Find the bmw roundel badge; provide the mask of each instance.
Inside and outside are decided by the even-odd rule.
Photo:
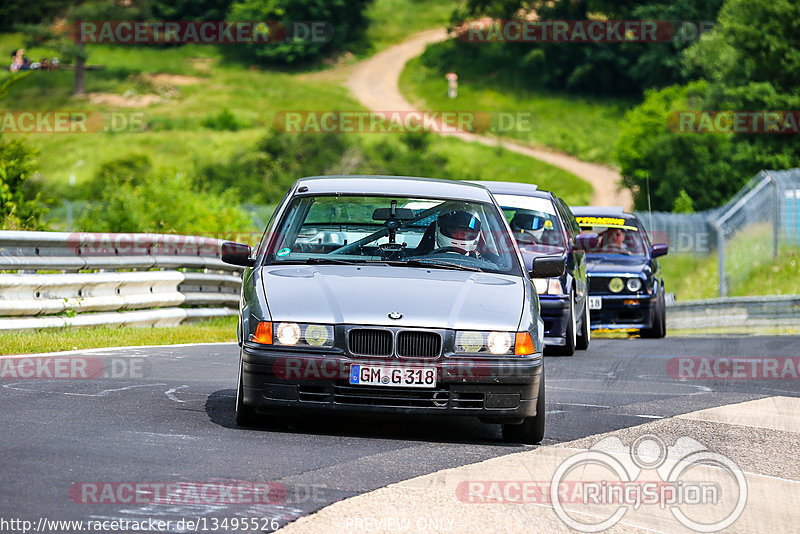
[[[388,316],[390,319],[397,320],[401,319],[403,316],[401,313],[397,312],[392,312],[388,314]]]

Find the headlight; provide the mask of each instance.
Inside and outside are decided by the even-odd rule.
[[[618,277],[614,277],[609,282],[609,290],[614,293],[619,293],[624,287],[624,283],[622,279]]]
[[[538,294],[559,295],[563,294],[563,290],[559,279],[555,278],[537,278],[532,281]]]
[[[512,334],[508,332],[502,332],[458,331],[456,334],[455,351],[458,353],[489,353],[498,355],[505,354],[512,354],[514,346],[512,339]]]
[[[333,347],[334,335],[333,327],[328,325],[310,324],[300,324],[291,322],[277,323],[274,328],[275,332],[275,344],[281,345],[294,346]]]
[[[637,278],[628,278],[626,285],[627,289],[632,292],[638,292],[642,287],[642,283],[641,279]]]
[[[548,286],[548,280],[543,278],[535,278],[531,281],[533,281],[534,286],[538,294],[543,294],[547,292]]]
[[[512,345],[511,337],[508,332],[491,332],[487,337],[487,344],[489,351],[493,354],[503,354],[508,353]]]

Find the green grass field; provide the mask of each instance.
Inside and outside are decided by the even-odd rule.
[[[754,227],[739,234],[726,244],[726,270],[729,296],[768,295],[793,295],[800,294],[800,248],[786,244],[780,245],[778,257],[774,257],[769,230],[763,227]],[[717,258],[716,254],[698,258],[689,254],[670,254],[659,260],[661,265],[667,291],[674,293],[677,300],[692,300],[718,297],[719,280]]]
[[[410,35],[428,29],[446,26],[457,4],[451,0],[377,0],[367,8],[367,17],[370,22],[365,32],[365,45],[357,49],[356,56],[361,57],[384,49],[391,45],[401,42]]]
[[[144,130],[74,134],[25,134],[26,141],[38,150],[39,179],[62,193],[73,175],[78,186],[94,176],[100,164],[132,154],[146,154],[155,166],[188,173],[213,162],[225,161],[255,143],[271,126],[276,112],[298,110],[363,110],[343,85],[348,69],[331,69],[319,64],[306,71],[266,70],[227,62],[216,46],[191,45],[159,49],[150,47],[90,45],[86,83],[87,97],[72,98],[73,71],[35,72],[13,88],[3,107],[9,110],[58,110],[95,111],[144,122]],[[494,180],[518,179],[555,187],[563,184],[567,197],[586,202],[591,192],[588,185],[569,173],[531,159],[475,144],[435,138],[430,149],[451,156],[453,169],[463,168],[467,177]],[[367,11],[371,22],[360,45],[362,56],[384,48],[422,29],[444,26],[454,6],[443,0],[377,0]],[[212,129],[203,124],[224,110],[229,110],[239,127],[236,131]],[[22,34],[4,34],[0,36],[0,48],[16,49],[24,40]],[[26,54],[33,59],[56,54],[52,50],[32,48]],[[136,107],[142,98],[154,99],[148,106]]]
[[[26,354],[106,347],[148,345],[163,345],[189,343],[218,342],[235,342],[237,317],[223,317],[196,323],[183,324],[176,327],[154,327],[150,328],[118,326],[60,328],[15,332],[0,332],[0,355]]]
[[[489,73],[476,78],[460,77],[457,99],[448,99],[446,82],[442,73],[423,65],[420,59],[414,59],[407,64],[400,78],[400,88],[409,101],[419,109],[449,111],[453,110],[493,112],[510,111],[525,111],[531,113],[532,121],[530,131],[515,131],[508,134],[511,138],[528,143],[550,147],[575,156],[586,161],[614,164],[614,154],[619,133],[619,124],[623,119],[625,111],[634,105],[633,100],[588,98],[505,86]]]

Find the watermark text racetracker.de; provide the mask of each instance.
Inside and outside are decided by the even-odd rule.
[[[65,379],[80,380],[109,379],[142,379],[151,375],[151,367],[148,358],[132,357],[110,357],[68,356],[41,356],[37,357],[21,356],[6,356],[0,357],[0,380],[26,380],[30,379],[57,380]]]
[[[521,112],[445,111],[385,111],[284,111],[276,113],[273,118],[273,126],[276,131],[287,133],[393,133],[424,132],[445,133],[472,132],[501,134],[515,132],[530,132],[534,126],[534,115],[529,112]]]
[[[669,445],[658,436],[647,434],[639,437],[627,447],[618,437],[608,437],[595,444],[589,449],[569,456],[558,465],[549,480],[465,480],[456,486],[456,496],[461,502],[483,504],[541,504],[551,506],[560,520],[575,531],[588,533],[604,531],[619,523],[627,513],[642,513],[649,517],[658,516],[698,532],[714,532],[728,528],[740,517],[747,503],[748,489],[744,473],[731,459],[710,450],[694,439],[684,436]]]
[[[146,127],[146,114],[142,112],[107,112],[68,110],[47,111],[23,110],[21,111],[0,111],[0,133],[7,134],[85,134],[111,132],[142,132]]]
[[[714,28],[714,21],[624,20],[505,20],[480,19],[462,22],[455,30],[460,40],[472,43],[495,42],[520,43],[553,43],[576,44],[599,43],[662,43],[676,41],[693,41]]]
[[[728,380],[800,379],[800,357],[676,357],[667,360],[666,367],[667,375],[671,378],[679,380],[695,379]]]
[[[685,110],[671,112],[667,118],[667,126],[672,132],[682,134],[759,134],[782,135],[800,135],[800,111],[794,110],[757,110],[753,111],[739,110]]]
[[[30,532],[48,533],[75,532],[108,532],[112,533],[129,532],[228,532],[241,531],[250,532],[275,531],[282,525],[277,518],[251,516],[226,518],[210,517],[200,517],[173,519],[166,520],[156,517],[129,519],[124,518],[110,519],[69,520],[41,517],[36,521],[14,518],[0,517],[0,532],[26,534]]]
[[[75,23],[71,29],[72,37],[76,43],[129,44],[133,45],[144,44],[257,44],[261,45],[291,42],[326,43],[333,39],[333,26],[327,21],[320,20],[298,21],[144,21],[121,20],[123,21],[80,21]]]

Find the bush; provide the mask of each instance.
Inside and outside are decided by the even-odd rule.
[[[226,108],[220,111],[216,114],[212,114],[205,117],[201,122],[202,126],[213,130],[222,131],[237,131],[244,127],[246,127]]]
[[[685,52],[686,71],[702,76],[704,80],[647,94],[646,101],[627,115],[619,141],[618,156],[625,185],[633,189],[636,208],[647,207],[643,187],[649,175],[654,209],[669,211],[682,191],[691,198],[694,209],[701,210],[716,207],[724,203],[750,178],[760,170],[800,167],[800,136],[789,134],[737,133],[678,133],[666,129],[670,112],[679,110],[776,111],[800,109],[800,5],[795,2],[773,2],[769,0],[727,0],[720,13],[718,26],[708,35]]]
[[[633,191],[635,209],[647,209],[647,183],[649,178],[652,210],[671,211],[681,190],[685,191],[692,199],[694,209],[702,210],[718,206],[736,192],[754,173],[750,167],[743,169],[735,164],[738,160],[730,134],[698,134],[673,132],[667,127],[671,112],[695,109],[704,99],[708,86],[701,82],[682,87],[674,86],[658,91],[647,92],[644,103],[627,113],[622,125],[617,152],[624,184]]]
[[[285,134],[271,131],[256,143],[255,147],[246,149],[235,155],[227,162],[211,164],[200,169],[200,181],[202,186],[219,193],[232,189],[245,192],[248,202],[256,204],[272,204],[279,201],[294,181],[300,177],[321,174],[327,174],[337,167],[354,142],[348,137],[341,135],[307,134]]]
[[[202,186],[219,193],[234,189],[244,192],[249,203],[258,204],[273,204],[278,202],[297,178],[307,176],[333,174],[382,174],[449,178],[445,169],[448,162],[447,158],[430,152],[431,133],[407,133],[400,136],[390,136],[375,143],[363,144],[358,137],[335,134],[318,134],[314,133],[288,134],[270,131],[254,147],[235,155],[227,162],[203,167],[200,173]]]
[[[482,75],[489,71],[502,80],[516,80],[530,88],[565,90],[593,95],[640,95],[647,89],[663,87],[688,80],[681,64],[681,54],[694,41],[678,38],[667,42],[647,43],[609,43],[575,44],[559,42],[551,43],[453,43],[446,51],[452,54],[427,53],[426,66],[442,70],[457,68],[459,73],[477,71]],[[693,0],[606,2],[595,0],[582,0],[539,2],[473,0],[457,10],[452,21],[456,24],[473,17],[486,15],[502,19],[513,19],[533,9],[544,20],[585,20],[594,16],[615,20],[710,21],[715,20],[723,0],[711,0],[700,2]]]
[[[174,233],[198,235],[251,230],[252,224],[249,217],[241,208],[235,191],[218,194],[200,190],[189,176],[179,172],[160,171],[153,173],[137,174],[130,179],[105,181],[98,201],[94,202],[79,220],[78,225],[82,231],[107,232],[141,232]],[[124,162],[117,167],[126,167]]]
[[[46,226],[42,219],[48,211],[43,205],[38,184],[30,179],[35,167],[35,150],[29,147],[21,140],[4,141],[0,136],[0,229],[9,230],[45,230]]]
[[[288,32],[287,39],[279,42],[245,44],[234,48],[244,51],[244,57],[248,60],[266,64],[294,64],[314,60],[357,39],[367,23],[363,12],[372,0],[236,0],[230,8],[229,20],[251,21],[280,22]],[[291,39],[292,22],[309,22],[312,21],[325,21],[332,33],[325,42],[316,42],[312,39],[298,38]],[[235,53],[230,46],[226,51],[230,53]]]

